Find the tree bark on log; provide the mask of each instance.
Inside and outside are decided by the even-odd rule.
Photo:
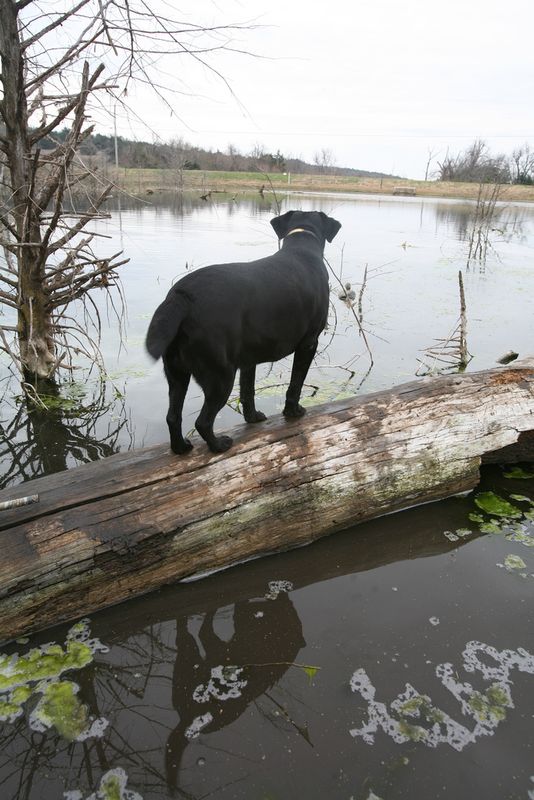
[[[4,553],[0,566],[0,641],[92,612],[190,576],[216,570],[258,556],[297,547],[361,521],[472,489],[478,483],[480,462],[503,448],[508,461],[534,458],[534,362],[534,357],[507,367],[469,374],[426,378],[385,391],[315,407],[303,419],[287,422],[277,417],[257,426],[241,426],[233,433],[235,444],[226,454],[210,454],[203,444],[186,457],[173,456],[165,445],[129,452],[0,492],[0,502],[38,493],[40,501],[0,512],[0,534]]]

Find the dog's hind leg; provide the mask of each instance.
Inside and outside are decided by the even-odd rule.
[[[195,378],[204,392],[205,400],[195,424],[197,430],[212,452],[223,452],[229,449],[233,442],[230,436],[215,436],[213,426],[217,413],[224,407],[231,393],[235,377],[235,370],[229,368],[224,370],[220,368],[215,368],[201,378],[195,374]]]
[[[248,423],[256,423],[266,420],[266,416],[261,412],[256,410],[254,397],[255,389],[255,373],[256,367],[254,365],[250,367],[244,367],[240,369],[240,401],[242,406],[244,419]]]
[[[182,430],[182,410],[190,379],[190,373],[172,367],[164,357],[164,368],[169,387],[169,407],[166,419],[169,428],[171,449],[175,454],[184,454],[192,449],[192,445],[189,439],[183,437]]]
[[[317,339],[313,342],[299,345],[295,351],[294,356],[290,382],[286,395],[286,400],[283,414],[287,417],[301,417],[306,413],[306,409],[299,404],[300,397],[303,384],[317,349]]]

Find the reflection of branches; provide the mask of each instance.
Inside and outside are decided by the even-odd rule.
[[[495,217],[497,213],[496,205],[501,193],[502,186],[498,183],[488,185],[480,183],[469,238],[469,247],[467,259],[467,267],[476,260],[481,266],[485,265],[488,249],[490,245],[490,235],[493,231]]]
[[[99,381],[94,384],[95,390],[90,402],[77,398],[72,400],[60,397],[58,387],[50,383],[50,396],[42,395],[44,408],[23,401],[19,404],[10,406],[11,415],[0,422],[0,462],[5,465],[5,471],[0,477],[1,487],[64,470],[74,465],[100,460],[118,451],[120,437],[125,431],[132,445],[133,436],[126,410],[125,399],[121,397],[107,398],[107,384]],[[104,418],[108,427],[103,431],[98,429]],[[4,409],[9,408],[6,398],[8,394],[7,388],[4,399]]]

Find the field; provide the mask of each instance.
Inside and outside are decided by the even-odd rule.
[[[476,199],[479,186],[475,183],[404,180],[399,179],[338,176],[316,174],[310,175],[271,173],[207,171],[181,171],[167,169],[123,169],[109,171],[109,176],[128,192],[142,195],[173,191],[198,191],[202,196],[222,192],[233,194],[241,192],[258,192],[263,189],[267,193],[271,191],[293,191],[344,192],[374,194],[391,194],[399,187],[413,189],[416,196],[468,199]],[[518,202],[534,202],[534,186],[507,185],[502,187],[500,199]]]

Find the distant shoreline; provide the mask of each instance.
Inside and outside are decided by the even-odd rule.
[[[262,186],[265,196],[275,191],[359,193],[393,195],[395,190],[404,189],[413,190],[415,197],[427,197],[477,200],[480,185],[475,183],[405,180],[390,178],[377,178],[313,174],[288,176],[280,173],[228,172],[192,170],[150,169],[121,168],[111,171],[105,176],[113,180],[124,190],[141,196],[170,191],[197,191],[207,198],[218,193],[260,192]],[[506,202],[534,202],[534,186],[513,185],[507,184],[501,187],[499,199]]]

